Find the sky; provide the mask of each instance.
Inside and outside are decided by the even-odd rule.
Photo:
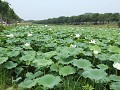
[[[120,13],[120,0],[5,0],[7,1],[11,4],[11,8],[13,8],[17,15],[21,18],[25,20],[41,20],[51,18],[62,16],[76,16],[82,14],[91,12],[92,13],[116,13],[116,12]]]

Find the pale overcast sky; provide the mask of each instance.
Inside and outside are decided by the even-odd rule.
[[[120,14],[120,0],[7,0],[11,5],[11,6],[20,17],[25,20],[39,20],[51,18],[55,17],[64,16],[69,16],[78,15],[89,12],[98,13],[113,12],[111,13],[119,12]]]

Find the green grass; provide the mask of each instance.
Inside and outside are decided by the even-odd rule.
[[[0,90],[4,90],[8,87],[12,85],[12,75],[11,71],[8,70],[4,68],[0,68]]]

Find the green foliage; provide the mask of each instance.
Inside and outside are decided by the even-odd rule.
[[[105,81],[103,80],[107,78],[106,75],[107,77],[107,73],[102,70],[98,69],[89,69],[85,71],[84,71],[82,75],[84,76],[82,77],[89,78],[92,80],[99,81]]]
[[[116,23],[120,20],[119,17],[120,17],[120,13],[106,13],[102,14],[98,13],[86,13],[81,15],[68,17],[62,16],[61,16],[57,18],[50,18],[46,20],[34,21],[33,22],[33,23],[40,24],[57,24],[62,25],[60,24],[64,25],[62,24],[78,25],[89,25],[87,26],[95,24],[94,25],[100,24],[99,25],[103,24]]]
[[[27,79],[29,80],[25,80],[21,83],[19,85],[20,88],[33,88],[31,87],[35,86],[36,82],[33,80],[31,80]]]
[[[120,48],[116,46],[109,46],[108,51],[116,53],[120,53]]]
[[[30,90],[45,90],[43,89],[50,90],[48,89],[55,90],[80,90],[84,89],[85,90],[90,89],[92,90],[94,88],[95,90],[99,89],[100,90],[104,89],[117,88],[119,83],[119,77],[120,73],[119,73],[118,69],[113,67],[113,63],[120,63],[119,40],[119,35],[120,31],[119,28],[105,28],[89,27],[85,27],[59,26],[36,25],[32,26],[17,26],[16,28],[9,30],[4,30],[4,31],[0,33],[0,67],[5,68],[8,72],[12,73],[12,76],[10,77],[10,81],[8,80],[11,84],[7,87],[5,88],[12,89],[17,88],[25,90],[27,89]],[[5,80],[5,76],[7,80],[7,76],[5,74],[1,75],[1,80],[3,80],[5,85],[7,84]],[[80,38],[76,38],[76,34],[78,34]],[[17,85],[19,87],[14,87],[13,83]],[[7,37],[8,35],[12,35],[12,37]],[[4,86],[2,81],[2,83],[0,86]],[[94,40],[95,43],[90,43]],[[27,46],[24,45],[27,43]],[[0,71],[0,73],[2,72],[4,71]],[[5,75],[4,79],[3,75]],[[13,77],[12,79],[11,81],[11,77]],[[11,86],[12,83],[12,88]]]
[[[87,69],[91,68],[92,65],[90,61],[89,63],[89,60],[81,59],[77,60],[75,60],[73,61],[73,65],[78,67],[79,68]]]
[[[110,56],[109,59],[110,60],[116,62],[120,62],[119,59],[120,61],[120,54],[114,54]]]
[[[88,84],[82,87],[84,88],[81,90],[94,90],[94,88],[90,85]]]
[[[56,85],[59,84],[60,80],[61,82],[60,76],[46,75],[44,76],[43,76],[39,79],[38,83],[39,85],[43,85],[45,87],[52,88]]]
[[[5,28],[4,26],[0,25],[0,32],[1,32],[6,29]]]
[[[120,29],[120,20],[117,24]]]
[[[0,17],[2,22],[11,23],[14,23],[16,21],[20,21],[20,19],[16,14],[12,8],[11,8],[9,3],[7,1],[3,0],[4,1],[0,0]],[[0,32],[2,28],[2,27],[1,25],[0,28]],[[6,22],[6,21],[7,21],[8,22]]]
[[[118,82],[113,82],[110,87],[110,89],[117,90],[119,90],[120,88],[120,81]]]
[[[4,66],[5,68],[10,69],[15,68],[17,65],[18,64],[11,61],[9,61],[5,63]]]
[[[60,67],[59,73],[60,75],[65,76],[72,74],[76,73],[75,72],[75,68],[74,68],[70,66],[65,66],[61,68]]]
[[[1,57],[0,60],[0,64],[1,64],[7,61],[8,59],[8,57]]]
[[[12,85],[12,72],[11,71],[4,68],[0,67],[0,89],[2,90],[6,90],[6,88]]]
[[[112,75],[110,75],[109,78],[110,80],[115,81],[120,81],[120,76]]]

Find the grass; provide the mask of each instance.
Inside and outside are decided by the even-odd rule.
[[[12,76],[11,72],[4,68],[0,68],[0,90],[4,90],[11,85],[12,85]]]

